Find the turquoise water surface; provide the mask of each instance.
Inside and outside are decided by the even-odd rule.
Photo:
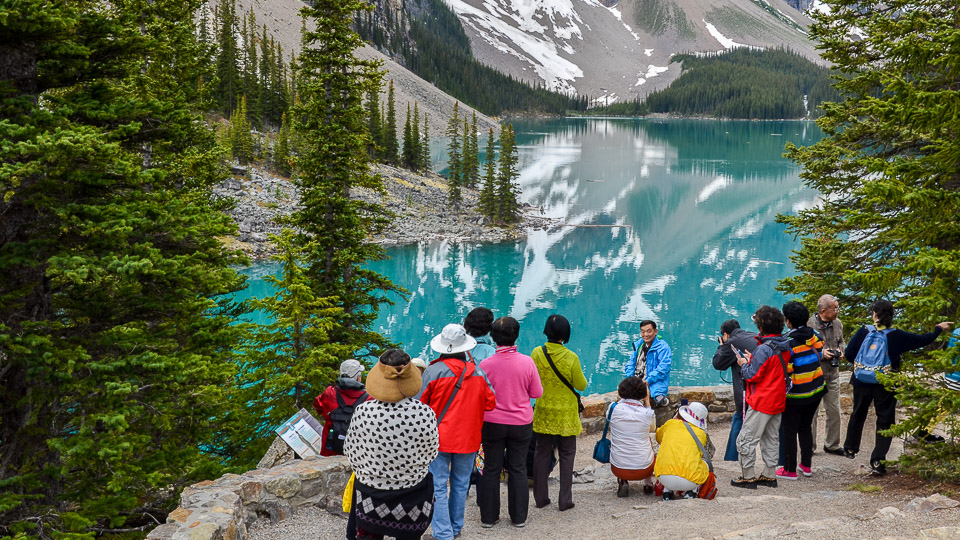
[[[521,321],[520,351],[528,353],[543,342],[542,325],[551,313],[564,314],[572,324],[570,348],[580,355],[591,393],[616,389],[642,319],[655,319],[674,353],[671,385],[716,384],[722,380],[711,364],[720,322],[733,317],[752,329],[749,316],[762,304],[782,305],[787,298],[774,290],[777,280],[795,273],[789,257],[796,243],[775,220],[777,213],[790,213],[815,204],[819,195],[801,184],[798,168],[781,156],[786,141],[808,146],[823,137],[815,124],[807,122],[746,122],[703,120],[636,120],[570,119],[515,122],[520,156],[519,177],[523,200],[567,225],[551,231],[531,231],[523,242],[494,244],[434,242],[388,249],[389,260],[371,266],[411,291],[408,299],[380,312],[377,327],[413,356],[432,358],[428,342],[446,323],[459,322],[474,306],[487,306],[498,316],[510,315]],[[276,265],[262,264],[250,268],[249,296],[267,295],[269,287],[255,276],[276,271]]]

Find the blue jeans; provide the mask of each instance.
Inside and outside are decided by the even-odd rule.
[[[724,461],[733,461],[735,462],[739,460],[739,456],[736,443],[737,439],[742,427],[743,419],[741,412],[737,411],[733,416],[728,440],[724,457]]]
[[[431,462],[429,469],[433,476],[435,502],[432,523],[433,536],[438,540],[451,540],[463,528],[466,499],[470,484],[470,477],[474,466],[476,453],[457,453],[439,452],[438,456]],[[450,487],[448,496],[448,479]]]

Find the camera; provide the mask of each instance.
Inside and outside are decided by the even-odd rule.
[[[839,366],[839,360],[842,355],[841,351],[837,349],[829,349],[826,351],[832,355],[830,361],[831,367],[838,368]]]

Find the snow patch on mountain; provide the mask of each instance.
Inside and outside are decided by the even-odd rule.
[[[725,36],[712,24],[703,19],[703,21],[707,30],[725,49],[730,49],[744,47],[748,47],[747,45],[735,42],[735,41]]]
[[[663,67],[650,64],[647,68],[646,72],[640,75],[637,83],[633,86],[638,86],[642,85],[647,82],[647,80],[656,76],[669,70],[669,67],[663,66]]]

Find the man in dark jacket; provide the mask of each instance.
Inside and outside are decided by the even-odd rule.
[[[737,362],[737,355],[732,348],[753,353],[759,345],[757,333],[741,329],[739,322],[735,319],[729,319],[722,324],[720,330],[719,344],[713,358],[713,367],[720,371],[731,369],[734,398],[736,409],[732,422],[724,457],[724,461],[738,461],[739,457],[736,445],[736,441],[742,427],[744,410],[743,395],[743,380],[740,368]]]
[[[732,486],[753,489],[759,485],[777,488],[776,470],[779,454],[779,429],[787,391],[786,383],[787,371],[786,366],[791,354],[789,339],[781,336],[784,325],[784,317],[778,309],[770,306],[761,306],[754,315],[761,343],[752,355],[748,350],[737,358],[745,384],[745,400],[747,407],[741,432],[737,440],[742,475],[730,481]],[[763,474],[755,476],[756,450],[759,443],[764,463]]]

